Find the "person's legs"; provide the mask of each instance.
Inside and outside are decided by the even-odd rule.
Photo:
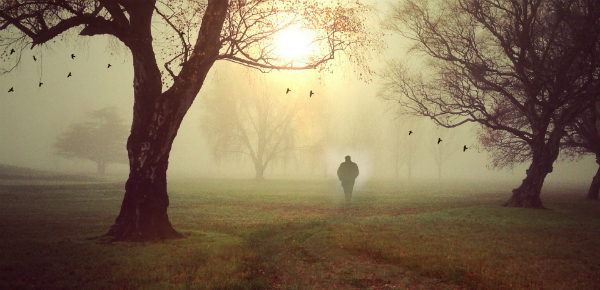
[[[348,203],[348,205],[351,201],[353,186],[349,185],[347,185],[343,187],[344,189],[346,203]]]

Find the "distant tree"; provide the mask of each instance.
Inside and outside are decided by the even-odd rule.
[[[318,145],[319,141],[310,137],[306,129],[317,127],[315,114],[318,110],[311,107],[312,103],[306,92],[299,93],[294,91],[287,93],[283,90],[275,92],[273,88],[265,85],[265,81],[256,80],[254,81],[237,79],[228,73],[229,88],[219,89],[220,93],[206,96],[203,100],[205,110],[202,115],[202,122],[201,127],[210,145],[214,157],[219,160],[229,156],[248,156],[254,165],[256,180],[264,180],[264,172],[269,165],[276,161],[287,162],[298,150],[307,150],[314,145]]]
[[[559,154],[560,142],[568,125],[593,102],[599,91],[600,49],[600,2],[593,0],[531,0],[497,1],[490,0],[414,1],[407,0],[394,8],[386,25],[414,42],[413,51],[426,55],[419,75],[400,62],[391,63],[386,75],[386,82],[383,97],[398,102],[407,111],[413,114],[430,118],[439,125],[450,128],[470,122],[475,122],[501,135],[520,140],[531,149],[531,164],[521,184],[504,205],[513,207],[544,208],[539,195],[546,175],[553,171],[553,164]],[[510,117],[515,112],[516,121]]]
[[[598,170],[593,178],[586,199],[599,200],[600,182],[600,100],[593,105],[589,107],[586,111],[577,118],[575,122],[566,127],[566,133],[563,144],[567,155],[577,157],[586,154],[594,154],[596,158],[596,162],[599,166]]]
[[[402,165],[406,164],[406,161],[404,151],[402,147],[404,138],[403,139],[403,135],[407,135],[405,128],[402,123],[397,120],[393,124],[393,129],[390,135],[391,139],[391,147],[392,157],[390,160],[392,163],[394,168],[395,178],[399,180],[400,170]]]
[[[423,136],[422,124],[415,119],[404,116],[398,116],[393,123],[393,130],[389,135],[392,139],[390,143],[392,156],[391,161],[393,164],[395,177],[399,178],[402,166],[406,166],[407,181],[412,182],[412,174],[417,160],[416,157],[421,150],[420,144],[422,140]]]
[[[82,36],[108,35],[131,51],[133,70],[133,122],[127,144],[130,172],[120,213],[106,235],[116,240],[143,241],[184,237],[172,227],[168,218],[167,169],[171,148],[184,117],[203,86],[207,75],[217,60],[226,60],[263,71],[284,69],[291,70],[322,68],[341,53],[359,67],[368,72],[368,52],[379,49],[377,33],[365,24],[371,9],[356,1],[337,1],[333,2],[289,0],[183,0],[158,1],[154,0],[62,0],[58,1],[11,0],[0,2],[0,48],[14,48],[17,52],[1,65],[9,67],[0,71],[6,73],[16,66],[22,49],[51,43],[70,31]],[[278,38],[290,29],[304,30],[309,36],[311,51],[298,56],[284,56],[277,53]]]
[[[442,174],[443,166],[448,163],[451,157],[462,150],[461,146],[455,142],[456,137],[456,133],[438,126],[434,131],[435,135],[427,143],[437,169],[438,180],[442,180]],[[438,138],[442,139],[442,141],[437,143]]]
[[[127,155],[125,149],[126,140],[129,133],[129,128],[118,114],[116,107],[112,106],[89,112],[88,117],[90,121],[71,125],[68,130],[58,137],[54,145],[57,155],[66,158],[74,158],[94,161],[97,165],[97,172],[100,174],[105,174],[107,166],[111,163],[127,163]]]

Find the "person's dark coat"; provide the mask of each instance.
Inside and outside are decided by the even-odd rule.
[[[341,182],[342,187],[350,186],[354,186],[355,180],[359,174],[359,170],[357,164],[351,161],[348,160],[342,163],[341,163],[337,171],[337,173],[338,177]]]

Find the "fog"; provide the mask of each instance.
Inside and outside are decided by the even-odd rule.
[[[198,97],[186,116],[173,145],[169,165],[168,178],[254,178],[254,167],[248,156],[234,156],[218,161],[212,156],[207,136],[202,132],[203,98],[225,94],[223,88],[240,86],[239,79],[246,79],[273,92],[281,92],[281,98],[309,98],[311,105],[325,113],[321,123],[312,123],[328,136],[319,162],[309,165],[302,149],[294,150],[287,161],[269,164],[265,172],[265,179],[298,178],[336,178],[336,170],[347,154],[358,164],[361,173],[357,181],[358,188],[370,180],[396,178],[408,181],[408,169],[405,152],[400,151],[401,165],[397,171],[394,163],[395,145],[406,151],[406,142],[413,142],[414,149],[412,161],[411,180],[436,182],[483,181],[489,180],[513,182],[515,188],[525,176],[526,164],[516,166],[512,169],[496,170],[488,168],[488,153],[477,149],[476,125],[467,125],[454,129],[437,128],[430,120],[399,116],[393,104],[376,98],[381,82],[375,74],[369,83],[359,79],[349,64],[339,61],[332,66],[332,72],[301,71],[297,72],[275,71],[265,74],[238,65],[222,61],[215,64]],[[62,158],[55,155],[54,142],[71,124],[86,121],[87,112],[115,105],[126,122],[131,123],[133,102],[133,70],[129,53],[110,47],[108,38],[94,37],[77,44],[52,44],[49,50],[38,48],[24,51],[20,66],[10,73],[0,77],[0,164],[11,165],[58,172],[95,174],[96,166],[92,161]],[[587,186],[598,167],[591,155],[575,162],[557,162],[552,173],[546,179],[547,183],[580,183]],[[372,70],[380,72],[386,61],[400,54],[405,44],[396,36],[387,36],[388,47],[384,54],[373,57]],[[125,179],[129,170],[126,164],[111,164],[106,171],[109,175]],[[435,158],[441,151],[438,138],[444,139],[442,143],[445,156],[440,178]],[[285,89],[292,88],[292,93],[286,96]],[[311,90],[315,93],[311,98],[307,93]],[[387,7],[379,2],[378,8]],[[15,91],[6,93],[13,86]],[[464,144],[469,148],[463,153]],[[414,131],[409,137],[408,130]],[[34,54],[38,60],[33,62]]]

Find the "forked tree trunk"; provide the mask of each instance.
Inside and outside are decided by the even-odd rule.
[[[126,44],[132,51],[134,70],[134,111],[131,132],[127,142],[130,169],[130,173],[125,187],[126,191],[118,217],[106,235],[111,236],[115,240],[146,241],[184,237],[174,229],[169,220],[167,212],[169,201],[167,190],[167,176],[168,160],[173,141],[185,115],[202,86],[208,72],[218,57],[220,46],[220,34],[228,5],[227,1],[209,1],[202,23],[197,44],[188,62],[184,64],[178,77],[171,88],[163,93],[160,73],[152,46],[150,28],[153,4],[148,14],[131,16],[132,27],[142,27],[133,40]]]
[[[599,167],[597,171],[597,172],[593,178],[588,193],[586,197],[586,199],[595,200],[599,200],[600,182],[600,166]],[[596,162],[600,165],[600,160],[600,154],[596,153]]]
[[[545,209],[540,198],[541,190],[546,176],[553,171],[553,164],[558,156],[558,141],[548,141],[548,143],[544,145],[543,144],[533,149],[533,156],[531,165],[526,172],[526,176],[523,180],[520,186],[512,191],[513,193],[511,198],[503,205],[507,207],[514,207],[540,209]]]

